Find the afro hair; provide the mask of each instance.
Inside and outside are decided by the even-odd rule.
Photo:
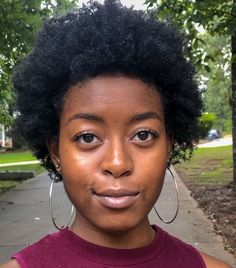
[[[185,39],[173,26],[166,22],[162,22],[144,12],[122,6],[120,2],[115,0],[106,0],[104,4],[91,1],[76,11],[57,18],[52,18],[45,22],[37,37],[33,51],[22,62],[16,69],[13,80],[17,98],[16,105],[19,114],[16,125],[28,143],[30,148],[45,168],[59,180],[61,179],[50,158],[46,144],[48,140],[59,137],[59,118],[63,103],[63,98],[69,88],[78,82],[104,74],[114,74],[119,73],[138,78],[145,82],[153,85],[160,93],[163,104],[167,132],[173,140],[173,145],[170,163],[174,163],[181,159],[187,159],[193,150],[199,135],[198,120],[201,110],[201,98],[195,80],[195,69],[185,58]]]

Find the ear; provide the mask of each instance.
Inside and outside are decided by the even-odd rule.
[[[60,165],[59,147],[59,143],[58,139],[54,138],[51,139],[46,142],[50,157],[55,166],[58,164]]]

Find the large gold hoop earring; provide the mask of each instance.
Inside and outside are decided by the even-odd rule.
[[[66,225],[61,227],[58,226],[55,221],[56,218],[55,218],[53,213],[52,202],[53,191],[54,183],[57,181],[54,179],[53,178],[50,186],[49,197],[49,206],[51,218],[52,222],[56,229],[61,230],[67,228],[70,224],[73,217],[74,211],[74,205],[72,205],[71,212],[69,219]]]
[[[176,218],[178,214],[179,208],[179,191],[177,182],[172,172],[168,166],[167,169],[171,175],[172,178],[174,182],[176,193],[177,204],[176,211],[173,218],[170,220],[169,221],[162,218],[155,207],[154,205],[154,210],[156,214],[163,223],[168,224],[172,223]]]

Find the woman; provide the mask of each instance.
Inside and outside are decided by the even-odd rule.
[[[12,261],[0,267],[94,267],[146,267],[171,268],[230,267],[225,264],[197,250],[149,223],[148,215],[159,196],[167,168],[179,158],[186,158],[192,151],[198,136],[197,120],[201,109],[201,101],[194,79],[194,70],[191,64],[187,62],[183,54],[183,38],[169,25],[158,21],[142,12],[123,7],[118,1],[106,0],[104,6],[93,2],[75,12],[60,18],[53,18],[44,25],[38,36],[34,50],[22,63],[16,72],[14,82],[19,112],[18,125],[36,156],[49,171],[51,178],[55,181],[63,180],[66,191],[76,210],[75,220],[71,226],[45,238],[12,256]]]

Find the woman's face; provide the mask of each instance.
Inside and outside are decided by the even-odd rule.
[[[69,197],[77,210],[76,221],[87,229],[92,228],[103,232],[124,231],[147,223],[149,213],[160,193],[165,173],[168,154],[170,147],[169,140],[166,133],[164,120],[163,109],[159,94],[150,86],[137,79],[120,76],[100,76],[71,87],[66,95],[60,123],[59,145],[56,149],[56,145],[50,147],[51,155],[54,160],[60,163],[65,187]]]

